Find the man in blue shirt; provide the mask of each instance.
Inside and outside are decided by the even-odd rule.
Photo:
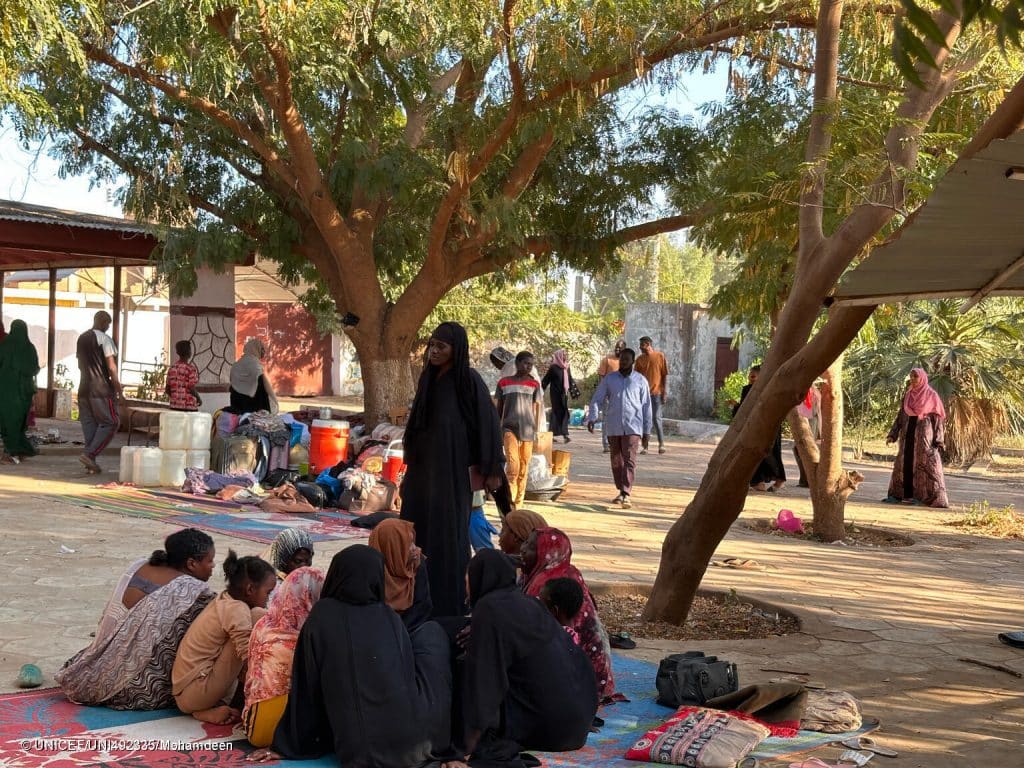
[[[608,400],[604,421],[607,427],[611,457],[611,464],[614,481],[619,494],[612,502],[626,508],[631,508],[630,496],[634,479],[637,457],[641,440],[649,440],[652,424],[652,404],[649,383],[644,375],[634,370],[636,354],[634,350],[625,347],[619,355],[619,370],[608,374],[602,378],[591,400],[587,423],[588,429],[592,434],[597,417],[599,404]]]

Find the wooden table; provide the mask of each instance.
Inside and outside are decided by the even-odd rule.
[[[132,434],[136,426],[135,421],[137,416],[144,419],[144,423],[137,425],[141,428],[144,427],[146,432],[146,447],[150,445],[153,435],[153,428],[155,425],[157,437],[159,434],[159,415],[168,410],[163,408],[128,406],[128,423],[127,428],[128,432],[127,445],[131,445]]]

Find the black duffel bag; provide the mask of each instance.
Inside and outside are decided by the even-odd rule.
[[[316,483],[312,482],[299,481],[295,483],[296,490],[313,506],[317,508],[324,508],[328,503],[328,496],[323,487]]]
[[[687,653],[670,655],[660,662],[656,680],[658,695],[657,702],[662,705],[675,708],[685,705],[692,706],[702,706],[708,700],[739,690],[738,672],[735,664],[712,656],[705,656],[703,652],[692,651]]]

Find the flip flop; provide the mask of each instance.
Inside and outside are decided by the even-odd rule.
[[[764,570],[764,566],[760,565],[756,560],[743,558],[729,557],[719,561],[712,561],[713,566],[737,569],[756,570]]]
[[[889,748],[880,745],[871,738],[866,736],[852,737],[841,741],[840,744],[853,750],[860,750],[873,753],[881,756],[894,758],[898,756],[898,752]]]
[[[627,632],[624,631],[610,635],[609,640],[610,646],[617,649],[630,650],[636,648],[636,643]]]
[[[1012,632],[1006,632],[998,634],[998,639],[1003,643],[1012,647],[1017,648],[1024,649],[1024,631],[1014,631]]]

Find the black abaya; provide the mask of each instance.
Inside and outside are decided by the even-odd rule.
[[[770,485],[777,481],[786,481],[785,469],[782,457],[781,441],[782,437],[781,423],[778,429],[769,454],[759,464],[750,482],[751,487],[762,483]],[[748,384],[743,387],[739,404],[733,408],[733,417],[738,412],[739,406],[747,396],[752,388],[752,384]]]
[[[502,472],[503,451],[496,412],[485,384],[476,371],[468,371],[473,392],[465,393],[461,409],[453,369],[431,381],[424,405],[424,426],[406,432],[404,446],[407,469],[401,491],[402,503],[401,517],[414,523],[417,543],[427,557],[430,592],[435,616],[459,615],[465,612],[465,573],[470,556],[469,519],[472,499],[469,466],[477,466],[484,477]],[[467,415],[473,417],[476,425],[469,423]],[[468,407],[474,412],[465,414]]]
[[[538,599],[526,595],[514,586],[515,570],[506,556],[493,550],[483,550],[474,560],[485,557],[484,568],[470,567],[470,580],[474,603],[468,647],[464,665],[462,711],[467,733],[478,732],[484,734],[480,744],[486,748],[495,742],[510,741],[526,750],[561,751],[577,750],[585,744],[596,710],[598,697],[595,676],[587,657]]]
[[[311,759],[333,752],[343,768],[415,768],[447,750],[450,734],[451,677],[448,637],[436,623],[427,622],[410,636],[395,612],[383,602],[383,558],[371,548],[356,544],[335,555],[320,597],[302,628],[295,652],[289,701],[274,735],[273,749],[289,759]]]
[[[551,409],[549,417],[549,430],[556,436],[569,436],[570,411],[569,412],[568,394],[565,389],[562,366],[551,364],[542,381],[542,387],[546,389],[550,388]]]

